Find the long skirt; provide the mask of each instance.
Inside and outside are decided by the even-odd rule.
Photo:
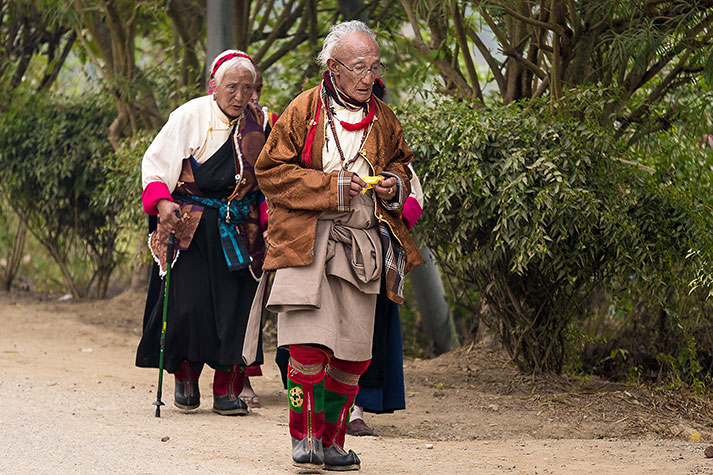
[[[403,347],[398,304],[388,300],[384,291],[379,296],[377,301],[373,347],[372,351],[373,355],[370,365],[360,378],[359,383],[359,391],[355,400],[355,405],[363,407],[365,411],[375,413],[391,413],[397,410],[405,409],[405,392],[403,366]]]
[[[225,261],[217,227],[217,210],[206,207],[189,248],[181,252],[171,271],[164,360],[164,367],[171,373],[177,371],[184,360],[195,362],[205,362],[215,367],[242,364],[242,348],[250,309],[257,285],[249,270],[230,272]],[[137,350],[136,365],[140,367],[158,367],[164,296],[162,281],[158,281],[158,273],[154,271],[148,294],[142,337]],[[262,347],[259,343],[257,364],[263,362]],[[158,293],[155,288],[157,284],[162,287]]]

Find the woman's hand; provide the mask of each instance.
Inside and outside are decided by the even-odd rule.
[[[350,195],[353,197],[361,193],[363,187],[366,186],[366,182],[363,181],[356,173],[352,175],[352,180],[350,186]]]
[[[159,213],[160,223],[170,232],[174,232],[176,226],[180,221],[179,217],[180,215],[180,206],[176,203],[167,199],[162,199],[158,201],[157,206]]]
[[[397,190],[397,180],[393,176],[388,178],[384,179],[381,183],[374,185],[374,189],[378,197],[386,201],[390,201],[396,196]]]

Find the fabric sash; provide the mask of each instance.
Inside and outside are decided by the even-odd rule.
[[[254,192],[249,194],[241,200],[232,200],[228,202],[222,200],[174,192],[172,198],[184,202],[213,208],[218,211],[218,218],[217,223],[222,246],[227,265],[230,271],[237,271],[247,268],[252,261],[245,244],[239,233],[236,225],[247,221],[250,206],[256,202],[259,192]]]

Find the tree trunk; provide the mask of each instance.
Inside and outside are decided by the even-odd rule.
[[[206,69],[206,76],[210,75],[211,64],[215,57],[221,52],[232,47],[233,43],[232,36],[233,4],[233,0],[207,0],[207,36]]]
[[[438,354],[442,354],[460,346],[451,313],[445,297],[445,292],[440,273],[430,249],[422,245],[419,250],[424,258],[425,262],[411,271],[411,282],[413,286],[422,325],[425,332],[433,337],[434,351]]]
[[[44,243],[45,247],[49,252],[51,256],[60,269],[67,290],[72,294],[75,299],[79,299],[85,296],[85,289],[81,289],[77,284],[74,277],[69,269],[66,256],[61,253],[57,248],[57,247],[45,241]]]
[[[17,229],[13,241],[12,253],[9,260],[8,259],[7,267],[3,281],[3,285],[6,291],[10,291],[14,279],[17,274],[21,261],[26,239],[27,227],[24,221],[19,220]]]

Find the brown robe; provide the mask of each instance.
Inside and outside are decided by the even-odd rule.
[[[324,143],[324,111],[319,113],[310,167],[306,167],[301,157],[306,139],[317,113],[319,86],[299,95],[288,107],[276,123],[257,161],[255,169],[260,188],[266,196],[269,213],[268,248],[263,269],[268,270],[312,264],[317,220],[323,211],[336,211],[343,196],[338,172],[327,174],[322,171],[322,147]],[[376,114],[371,132],[363,147],[366,159],[370,164],[374,175],[388,171],[399,177],[403,188],[401,195],[404,202],[410,191],[408,163],[412,160],[413,154],[404,141],[402,128],[397,118],[386,104],[376,98]],[[401,217],[402,205],[396,211],[388,211],[378,199],[374,199],[375,217],[386,225],[404,249],[406,256],[405,273],[423,261]],[[404,297],[393,292],[390,280],[397,278],[386,273],[387,295],[399,304]],[[345,172],[346,178],[351,179],[351,172]]]

